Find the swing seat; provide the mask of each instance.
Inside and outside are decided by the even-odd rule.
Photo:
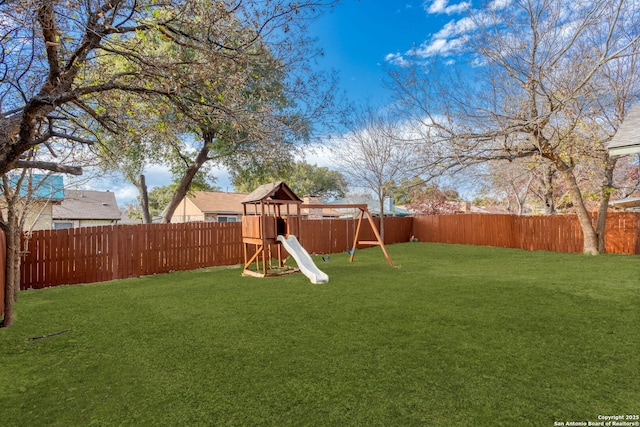
[[[355,253],[355,248],[351,248],[353,249],[346,249],[345,252],[351,255]]]
[[[322,256],[322,260],[325,262],[329,262],[331,258],[331,255],[327,255],[329,256],[324,257],[326,256]]]

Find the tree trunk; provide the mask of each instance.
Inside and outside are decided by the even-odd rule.
[[[617,157],[613,157],[607,156],[607,159],[605,163],[605,171],[602,186],[601,200],[598,212],[596,227],[595,229],[598,241],[598,249],[599,253],[606,253],[606,243],[605,239],[606,231],[606,219],[613,181],[613,174],[617,161]]]
[[[172,217],[177,207],[186,195],[189,190],[193,178],[205,162],[209,159],[208,155],[209,151],[209,143],[205,137],[204,145],[193,164],[188,167],[179,184],[175,191],[173,198],[165,210],[162,219],[162,223],[170,223]]]
[[[545,215],[554,215],[556,212],[555,207],[554,194],[553,179],[555,172],[554,168],[550,166],[545,168],[543,178],[543,189],[544,187],[543,199],[545,207]]]
[[[583,253],[587,254],[596,255],[599,253],[598,248],[598,237],[595,230],[590,216],[584,203],[584,201],[575,176],[571,170],[563,163],[563,169],[560,171],[569,189],[569,193],[575,209],[576,209],[576,214],[583,233]]]
[[[572,168],[560,157],[555,153],[548,142],[542,139],[537,135],[537,140],[541,149],[543,156],[552,162],[556,169],[562,176],[567,186],[570,197],[576,212],[577,218],[583,233],[583,253],[594,255],[598,255],[598,238],[589,213],[585,205],[582,194]]]
[[[140,206],[142,215],[142,219],[144,224],[150,224],[152,221],[149,210],[149,204],[147,187],[144,174],[140,174],[136,182],[136,186],[138,190],[140,199]]]
[[[9,230],[3,222],[1,225],[5,236],[6,249],[4,270],[5,277],[3,301],[0,302],[3,304],[3,320],[0,324],[0,327],[7,327],[13,325],[13,304],[14,300],[13,297],[15,294],[13,287],[13,283],[9,279],[11,267],[12,263],[9,256]]]
[[[20,288],[21,258],[22,257],[21,246],[21,239],[23,227],[22,224],[19,225],[15,224],[13,231],[13,238],[11,242],[8,246],[8,252],[12,253],[11,266],[11,279],[13,282],[13,287],[14,295],[13,302],[17,301],[18,295]]]
[[[383,242],[384,242],[384,197],[382,194],[379,198],[379,204],[380,220],[379,233]]]
[[[515,199],[517,204],[517,215],[522,216],[524,213],[524,204],[526,200],[526,197],[525,197],[521,200],[520,196],[516,193],[515,195]]]
[[[12,325],[14,321],[14,304],[16,300],[19,289],[20,273],[20,232],[15,230],[18,222],[15,217],[15,213],[10,206],[7,213],[7,223],[2,225],[6,240],[6,257],[5,276],[4,311],[4,317],[1,327],[8,327]]]

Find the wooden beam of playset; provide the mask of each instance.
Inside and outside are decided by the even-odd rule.
[[[367,204],[301,204],[299,209],[321,209],[325,208],[334,209],[359,209],[360,213],[355,235],[354,244],[351,253],[350,262],[353,262],[356,247],[358,244],[369,245],[378,245],[380,246],[389,265],[393,267],[394,265],[386,249],[383,241],[374,222],[370,213],[369,213]],[[362,221],[365,214],[377,240],[378,241],[358,241]]]
[[[332,208],[343,209],[356,208],[362,210],[368,210],[367,204],[301,204],[299,209],[307,209]]]

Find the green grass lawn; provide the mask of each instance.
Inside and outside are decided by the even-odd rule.
[[[592,256],[453,245],[410,243],[387,247],[398,268],[389,268],[378,248],[359,251],[352,265],[345,254],[333,254],[329,263],[313,258],[330,277],[329,284],[313,285],[301,274],[262,279],[240,276],[240,268],[216,268],[90,285],[77,285],[20,293],[14,326],[0,331],[0,423],[4,426],[173,425],[300,426],[554,426],[554,422],[597,421],[599,415],[640,414],[640,256]],[[42,339],[30,339],[65,331]]]

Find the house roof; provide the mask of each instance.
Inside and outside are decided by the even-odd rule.
[[[609,202],[609,206],[614,209],[636,209],[640,208],[640,197],[635,197],[629,198],[619,200],[611,201]]]
[[[226,213],[233,214],[242,214],[243,212],[242,200],[248,195],[244,193],[232,193],[208,191],[194,191],[192,194],[187,196],[188,200],[201,211],[204,213],[209,213],[222,214]]]
[[[60,220],[64,219],[69,220],[73,219],[84,220],[119,220],[121,216],[114,193],[110,191],[72,190],[64,190],[64,200],[58,205],[53,206],[52,218],[55,220]]]
[[[265,202],[267,203],[272,202],[284,202],[301,203],[302,201],[289,187],[284,181],[279,181],[273,183],[265,184],[260,186],[242,200],[242,204]]]
[[[249,196],[245,193],[234,193],[205,191],[196,191],[186,197],[190,202],[203,213],[212,214],[242,214],[244,210],[243,205],[244,200]],[[341,215],[341,212],[334,210],[329,205],[321,210],[324,217],[337,217]],[[296,214],[298,208],[294,205],[289,213]],[[302,214],[309,214],[307,208]]]
[[[62,175],[33,174],[31,178],[31,193],[30,197],[36,199],[45,199],[53,201],[61,201],[64,197],[64,184]],[[29,192],[29,184],[26,178],[22,183],[19,191],[20,197],[27,197]],[[10,179],[11,186],[15,188],[17,184],[18,178],[13,175]]]
[[[622,155],[636,153],[640,153],[640,103],[636,103],[630,110],[623,122],[607,147],[611,155]]]
[[[300,213],[303,217],[308,216],[312,216],[319,215],[325,218],[339,218],[345,215],[345,213],[335,209],[331,208],[330,205],[326,205],[326,207],[320,208],[301,208]],[[297,214],[297,206],[293,206],[290,212],[293,216]]]

